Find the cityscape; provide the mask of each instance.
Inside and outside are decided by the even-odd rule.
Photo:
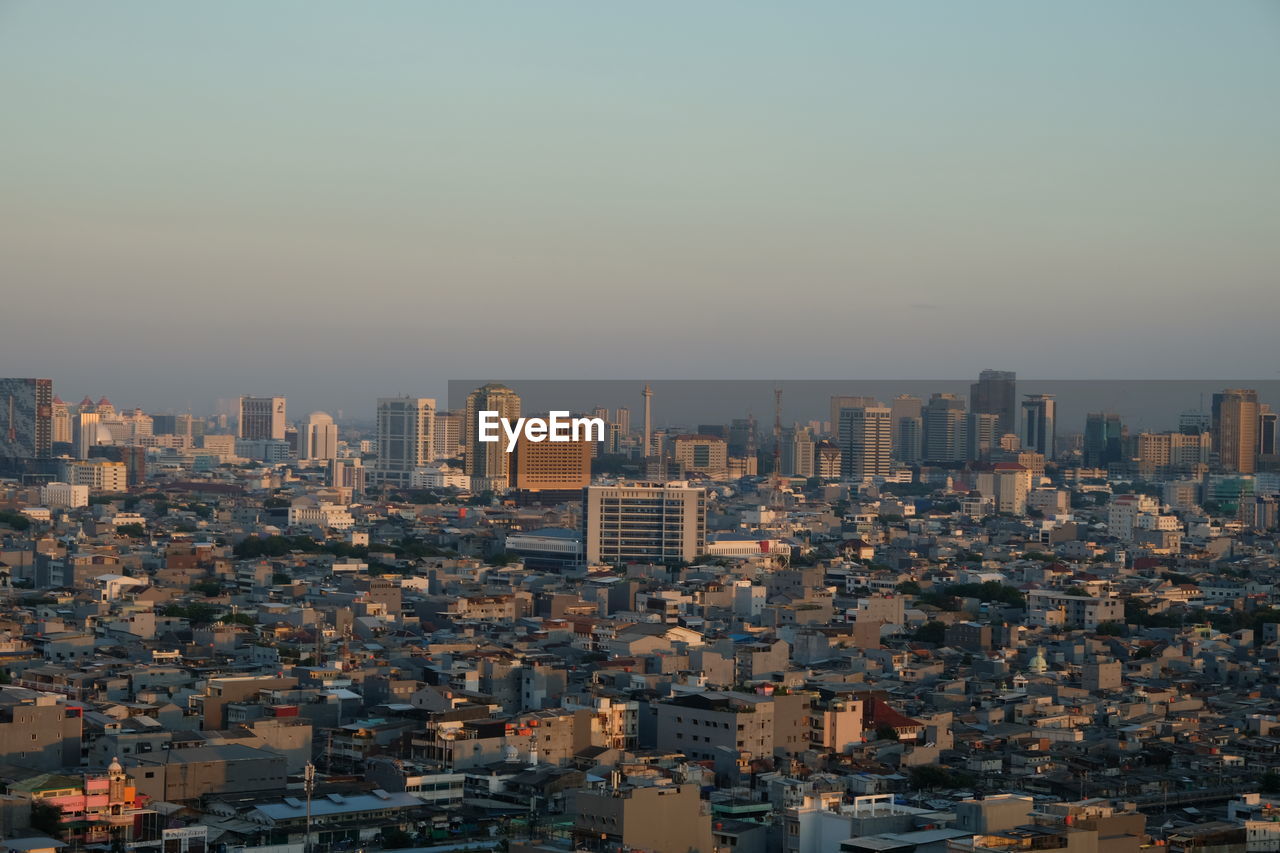
[[[844,0],[648,2],[345,0],[2,0],[0,11],[0,757],[0,853],[1280,853],[1280,4],[1273,0]]]
[[[671,424],[654,383],[627,383],[634,405],[572,413],[604,427],[551,443],[510,425],[537,421],[514,384],[482,383],[453,411],[426,397],[385,397],[366,418],[293,413],[286,396],[240,396],[231,411],[207,416],[116,407],[105,395],[66,403],[49,379],[0,379],[0,593],[5,601],[0,653],[0,816],[9,849],[256,853],[366,849],[993,853],[1015,848],[1134,853],[1151,846],[1228,853],[1280,850],[1280,555],[1279,413],[1251,387],[1229,387],[1188,401],[1172,430],[1136,431],[1113,411],[1062,421],[1053,394],[1021,391],[1015,371],[983,370],[964,394],[834,395],[806,421],[784,420],[781,385],[772,416],[726,412],[719,422]],[[503,441],[484,439],[499,418]]]

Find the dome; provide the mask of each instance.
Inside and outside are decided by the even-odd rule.
[[[122,774],[124,770],[120,762],[118,757],[114,757],[108,768],[108,773],[113,775]]]

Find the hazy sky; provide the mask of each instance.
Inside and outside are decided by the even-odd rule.
[[[1280,5],[1271,0],[1076,2],[529,2],[270,2],[29,2],[0,2],[0,276],[0,375],[51,375],[61,396],[101,395],[158,410],[246,393],[289,394],[291,411],[371,409],[378,394],[443,394],[449,376],[604,377],[968,377],[989,366],[1038,377],[1276,377],[1280,285]]]

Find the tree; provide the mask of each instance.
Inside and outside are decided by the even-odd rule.
[[[142,538],[146,536],[146,528],[141,524],[137,523],[127,524],[116,526],[116,534],[130,538]]]
[[[891,726],[887,724],[880,724],[876,730],[876,736],[877,740],[885,740],[898,741],[900,738],[896,730]]]
[[[411,846],[413,842],[412,837],[406,832],[398,827],[384,827],[380,833],[380,841],[383,849],[403,849]]]
[[[946,627],[944,623],[937,621],[931,621],[920,627],[912,636],[912,639],[921,642],[931,643],[937,645],[942,645],[945,641],[945,635]]]
[[[61,810],[56,806],[40,801],[33,801],[29,821],[31,827],[52,838],[61,838]]]
[[[919,595],[923,592],[918,582],[909,579],[898,584],[896,588],[899,593],[910,595]]]
[[[933,790],[949,786],[951,781],[951,774],[946,768],[936,765],[922,765],[911,768],[909,776],[909,785],[914,790]]]

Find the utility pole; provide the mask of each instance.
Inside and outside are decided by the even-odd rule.
[[[304,768],[304,788],[306,800],[306,823],[304,847],[304,853],[311,853],[312,813],[312,797],[314,790],[316,769],[313,763],[308,761]]]

